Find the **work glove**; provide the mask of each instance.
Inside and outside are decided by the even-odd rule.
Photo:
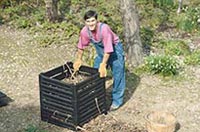
[[[106,64],[105,63],[101,63],[98,71],[99,71],[100,75],[100,77],[106,77],[107,75]]]
[[[82,63],[83,62],[79,59],[78,59],[74,62],[73,66],[74,70],[74,72],[78,71]]]

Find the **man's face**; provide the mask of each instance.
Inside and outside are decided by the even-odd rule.
[[[85,23],[86,25],[89,29],[90,30],[92,31],[96,29],[97,23],[97,19],[96,21],[95,17],[90,17],[92,18],[86,19]]]

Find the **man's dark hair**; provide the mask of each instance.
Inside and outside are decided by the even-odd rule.
[[[92,17],[95,17],[96,20],[98,16],[97,12],[93,10],[90,10],[86,12],[84,16],[84,20],[86,20]]]

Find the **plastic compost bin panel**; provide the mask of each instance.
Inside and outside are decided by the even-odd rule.
[[[57,67],[49,71],[39,74],[40,99],[41,109],[41,118],[42,120],[59,126],[68,128],[72,130],[76,130],[77,126],[81,126],[97,116],[104,113],[105,114],[107,113],[106,106],[105,78],[100,78],[97,70],[91,67],[85,66],[81,66],[79,75],[80,74],[87,76],[87,79],[82,81],[75,84],[71,83],[69,84],[61,80],[71,77],[71,73],[73,70],[73,62],[68,62],[67,64]]]

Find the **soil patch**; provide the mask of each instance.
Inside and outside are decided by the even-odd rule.
[[[45,130],[49,132],[70,132],[70,130],[47,123],[41,121],[40,116],[40,106],[39,87],[38,76],[40,73],[56,67],[68,61],[73,61],[76,49],[72,44],[68,44],[60,46],[40,47],[34,40],[34,36],[30,36],[26,31],[13,30],[7,27],[1,26],[0,29],[0,36],[1,42],[0,51],[0,90],[13,100],[8,105],[0,108],[0,132],[24,132],[31,125],[41,130]],[[180,126],[175,130],[182,132],[196,132],[200,131],[200,99],[200,81],[200,66],[191,66],[193,67],[186,66],[179,76],[172,79],[164,78],[154,75],[141,75],[140,77],[128,71],[126,75],[127,85],[125,95],[125,101],[124,105],[114,112],[110,112],[106,115],[101,115],[83,126],[81,131],[94,132],[142,132],[146,131],[145,125],[146,127],[145,115],[152,111],[161,110],[167,111],[174,114]],[[112,85],[112,79],[106,81],[108,104],[109,104]]]

